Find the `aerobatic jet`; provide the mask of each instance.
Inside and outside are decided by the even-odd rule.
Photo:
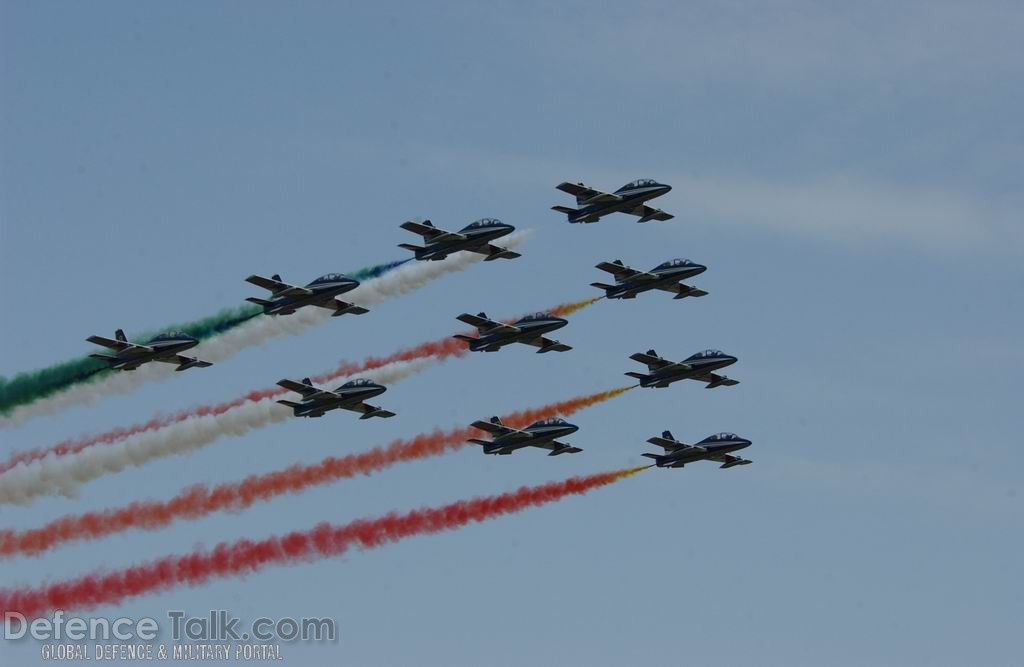
[[[247,282],[269,290],[271,295],[269,300],[255,297],[248,297],[246,301],[259,305],[263,308],[264,315],[288,315],[305,306],[314,306],[334,311],[332,317],[347,314],[363,314],[369,312],[368,309],[334,298],[338,295],[352,290],[359,286],[359,281],[339,273],[330,273],[322,276],[302,287],[282,282],[280,275],[275,274],[270,278],[257,275],[252,275],[246,278]]]
[[[325,412],[335,409],[343,409],[361,413],[360,420],[375,417],[388,418],[396,415],[393,412],[365,403],[365,399],[382,394],[386,391],[386,387],[367,379],[355,379],[345,383],[333,391],[319,389],[313,386],[309,378],[304,378],[301,383],[286,379],[281,380],[276,384],[302,395],[301,403],[283,399],[276,402],[292,408],[296,417],[321,417]]]
[[[591,283],[592,286],[604,290],[607,299],[634,299],[639,293],[654,289],[675,293],[675,299],[706,296],[708,292],[685,284],[681,281],[704,272],[706,267],[686,259],[679,258],[663,262],[648,272],[640,271],[624,265],[622,261],[617,259],[612,262],[603,262],[595,266],[600,270],[613,274],[615,281],[615,286],[599,282]]]
[[[647,365],[649,373],[628,372],[624,374],[639,379],[641,387],[664,388],[679,380],[690,379],[708,383],[706,388],[714,388],[720,386],[735,386],[739,381],[711,372],[735,363],[738,359],[719,350],[709,349],[692,355],[682,362],[673,362],[660,357],[653,349],[643,353],[634,353],[630,359]]]
[[[141,365],[151,362],[160,362],[178,365],[176,372],[195,367],[210,367],[212,363],[192,357],[183,356],[178,353],[198,345],[198,339],[183,332],[164,332],[144,344],[129,343],[123,330],[117,329],[115,335],[115,340],[95,335],[88,337],[86,341],[114,350],[113,354],[92,353],[90,357],[106,362],[111,370],[133,371]]]
[[[556,417],[537,421],[521,430],[504,425],[498,417],[494,416],[488,421],[477,420],[471,426],[492,434],[492,440],[471,439],[468,441],[482,446],[485,454],[508,455],[523,447],[536,447],[549,450],[549,456],[571,453],[580,453],[582,449],[558,441],[557,438],[569,435],[577,431],[579,427]]]
[[[654,460],[657,467],[683,468],[687,463],[703,460],[722,462],[721,469],[750,464],[750,460],[730,455],[730,453],[750,446],[751,441],[731,433],[723,432],[708,437],[694,445],[690,445],[677,441],[667,429],[660,437],[651,437],[647,442],[662,447],[665,451],[664,455],[645,453],[641,455]]]
[[[661,210],[648,206],[644,202],[663,195],[671,190],[671,186],[649,179],[638,179],[621,187],[613,193],[608,193],[588,187],[582,183],[563,182],[556,188],[576,197],[577,208],[556,205],[551,209],[567,214],[569,223],[592,223],[611,213],[621,212],[640,217],[637,222],[642,223],[652,220],[666,221],[675,217]]]
[[[512,343],[521,343],[539,348],[536,352],[541,353],[553,351],[564,352],[573,348],[558,341],[547,338],[543,334],[562,328],[568,323],[566,319],[544,312],[535,313],[524,317],[512,324],[506,324],[492,320],[484,312],[474,315],[464,313],[456,318],[477,328],[479,332],[478,338],[462,334],[458,334],[453,337],[467,342],[470,350],[492,352]]]
[[[461,251],[467,251],[485,255],[484,262],[500,258],[510,259],[520,257],[520,254],[509,249],[491,244],[491,241],[512,233],[515,228],[494,218],[483,218],[464,227],[457,232],[451,232],[436,228],[429,220],[423,222],[409,221],[402,224],[401,228],[419,235],[423,238],[424,246],[405,243],[399,244],[399,247],[414,251],[416,260],[444,260],[448,255]]]

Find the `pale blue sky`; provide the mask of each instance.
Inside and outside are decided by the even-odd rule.
[[[710,266],[695,282],[711,296],[677,302],[662,294],[596,305],[577,315],[558,337],[576,348],[567,354],[539,356],[524,348],[462,359],[397,384],[382,398],[398,418],[361,422],[342,414],[288,422],[88,485],[80,497],[0,510],[2,526],[32,527],[64,513],[172,495],[190,482],[230,480],[623,383],[630,353],[652,347],[675,358],[712,346],[737,355],[737,387],[706,391],[697,383],[629,394],[574,417],[584,455],[549,458],[531,451],[497,459],[466,451],[153,533],[132,533],[3,564],[3,584],[34,583],[243,537],[255,537],[643,462],[644,439],[666,428],[688,441],[727,429],[753,439],[752,466],[724,471],[711,464],[648,473],[591,495],[445,535],[136,600],[105,613],[158,616],[177,607],[196,613],[223,607],[243,616],[334,616],[342,631],[337,644],[286,646],[288,664],[1014,664],[1020,661],[1019,630],[1024,620],[1020,390],[1024,236],[1021,231],[1024,10],[1016,3],[832,3],[506,3],[27,3],[0,4],[0,283],[5,303],[0,373],[8,375],[88,352],[88,334],[151,329],[212,313],[251,294],[245,275],[278,272],[297,281],[403,256],[401,221],[424,216],[449,229],[489,215],[535,231],[520,259],[475,266],[410,295],[198,371],[0,434],[4,451],[42,445],[204,402],[455,332],[463,310],[507,316],[594,294],[595,262],[617,258],[642,268],[679,255]],[[677,215],[673,222],[639,225],[623,216],[572,228],[548,207],[567,201],[553,186],[568,178],[611,189],[642,176],[676,186],[658,205]],[[34,664],[37,644],[0,645],[3,663]]]

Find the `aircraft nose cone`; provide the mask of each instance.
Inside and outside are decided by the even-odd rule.
[[[739,443],[740,443],[738,449],[741,449],[749,447],[752,443],[750,440],[746,439],[740,439]]]
[[[666,193],[672,190],[672,186],[665,184],[661,184],[661,192]]]

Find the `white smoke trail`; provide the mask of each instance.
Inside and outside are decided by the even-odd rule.
[[[13,409],[9,415],[0,417],[0,428],[17,427],[34,418],[53,414],[75,405],[95,403],[106,396],[130,393],[147,382],[165,379],[175,374],[174,365],[152,362],[130,372],[124,371],[108,374],[100,380],[73,385],[67,389],[51,396]],[[331,311],[319,308],[303,308],[288,316],[259,316],[236,327],[206,340],[184,354],[213,362],[223,361],[245,348],[262,344],[274,338],[299,334],[308,328],[331,319]],[[440,261],[415,262],[403,265],[379,277],[365,281],[356,289],[340,297],[345,300],[364,306],[376,305],[390,298],[409,293],[446,274],[462,270],[482,260],[485,256],[475,253],[461,252]],[[509,236],[505,245],[516,246],[527,238],[529,231],[520,231]],[[200,369],[185,372],[199,373],[212,371]]]
[[[114,444],[89,447],[76,454],[61,456],[51,454],[45,458],[16,466],[0,475],[0,504],[28,504],[35,498],[46,495],[75,496],[81,485],[103,476],[116,473],[129,467],[139,467],[153,460],[196,450],[213,442],[222,436],[241,436],[249,431],[292,417],[291,408],[276,403],[277,397],[247,403],[217,415],[196,416],[155,431],[141,433]],[[430,357],[389,364],[358,374],[386,385],[392,384],[426,369],[438,362]],[[287,398],[295,398],[295,394],[287,394]]]

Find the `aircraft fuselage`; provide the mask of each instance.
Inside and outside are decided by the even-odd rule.
[[[337,394],[341,394],[341,398],[330,397],[313,398],[302,401],[294,410],[294,416],[319,417],[328,411],[357,405],[370,398],[380,395],[386,391],[385,387],[378,385],[371,385],[360,387],[350,388],[340,387],[333,392]]]
[[[482,248],[497,239],[507,235],[514,231],[514,226],[501,224],[475,229],[462,229],[459,233],[465,236],[465,240],[427,244],[423,249],[416,252],[416,259],[421,260],[443,260],[450,254],[471,249]]]
[[[618,201],[585,205],[581,206],[576,212],[569,215],[569,223],[587,223],[596,222],[601,218],[612,213],[623,211],[630,211],[650,200],[664,195],[671,190],[671,186],[663,184],[641,186],[628,190],[614,193],[622,197]]]
[[[360,285],[359,281],[354,279],[347,278],[306,287],[314,292],[308,295],[272,297],[269,304],[263,306],[263,313],[270,315],[278,314],[282,315],[293,314],[298,308],[329,302],[339,295],[351,291]]]
[[[736,362],[737,358],[730,355],[716,357],[685,361],[691,368],[687,370],[669,368],[650,371],[647,377],[639,382],[642,387],[650,387],[663,388],[677,381],[686,379],[695,378],[728,366]]]
[[[698,264],[680,267],[670,267],[649,272],[658,275],[658,280],[645,281],[634,279],[628,279],[615,285],[612,289],[607,292],[607,298],[621,298],[625,299],[632,298],[643,292],[675,284],[704,272],[707,268]]]
[[[488,453],[507,454],[522,448],[550,442],[578,431],[578,426],[571,424],[560,424],[556,425],[545,425],[528,427],[525,431],[535,436],[528,440],[516,440],[515,433],[496,437],[485,451]],[[514,440],[509,444],[502,444],[510,440]]]
[[[751,445],[751,441],[743,438],[738,438],[734,440],[722,441],[711,443],[705,441],[698,443],[696,447],[688,448],[666,454],[657,460],[656,467],[681,467],[686,464],[719,456],[743,449]]]
[[[566,326],[567,320],[553,316],[549,319],[535,320],[527,322],[517,322],[515,325],[520,331],[509,333],[481,334],[480,337],[471,342],[469,348],[473,351],[496,351],[507,345],[536,338]]]

